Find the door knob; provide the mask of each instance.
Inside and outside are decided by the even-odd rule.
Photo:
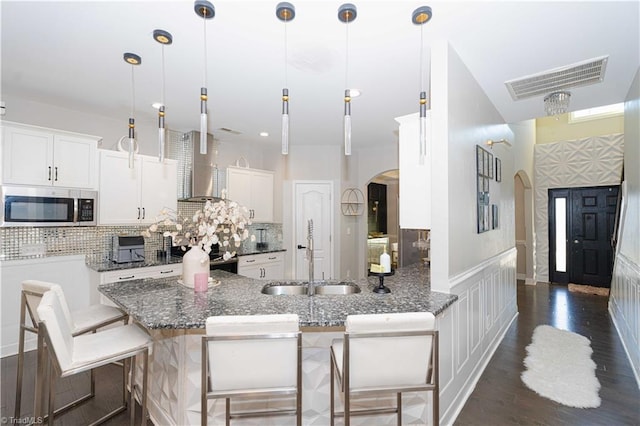
[[[308,247],[304,246],[303,246],[299,244],[297,246],[298,249],[305,249]]]
[[[574,242],[574,244],[578,244],[579,242],[580,241],[576,239],[572,242]]]

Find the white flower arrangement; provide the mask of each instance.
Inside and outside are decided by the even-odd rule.
[[[248,209],[233,201],[226,200],[226,190],[223,190],[221,200],[214,202],[207,200],[202,210],[198,210],[191,218],[185,218],[172,209],[162,209],[154,224],[149,226],[147,230],[143,231],[143,236],[150,237],[151,232],[158,232],[165,227],[174,227],[174,230],[164,230],[163,237],[172,236],[173,246],[182,246],[182,250],[186,250],[186,246],[199,246],[207,253],[211,253],[211,245],[218,244],[225,260],[235,256],[236,252],[233,248],[238,248],[245,239],[249,238],[249,232],[247,228],[251,223]],[[255,241],[255,236],[251,234],[251,240]]]

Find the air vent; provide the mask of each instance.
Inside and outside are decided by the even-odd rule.
[[[236,135],[240,135],[242,133],[239,131],[228,128],[220,127],[222,128],[215,129],[217,130],[232,134]]]
[[[537,74],[516,79],[505,82],[508,90],[514,100],[519,100],[549,93],[555,91],[602,82],[604,77],[608,56],[603,56],[578,63],[554,69]]]

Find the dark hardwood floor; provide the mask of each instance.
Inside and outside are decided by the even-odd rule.
[[[566,286],[548,285],[526,286],[518,284],[519,315],[510,328],[455,423],[461,425],[640,425],[640,394],[624,350],[607,311],[607,297],[568,292]],[[526,347],[530,342],[534,328],[541,324],[548,324],[584,335],[591,339],[597,370],[596,374],[602,386],[600,393],[602,404],[598,409],[579,409],[566,407],[541,397],[524,386],[520,379]],[[117,406],[120,398],[121,372],[118,366],[108,365],[97,370],[97,398],[55,420],[57,425],[84,425]],[[9,420],[14,412],[16,356],[1,359],[1,395],[2,411],[0,424],[20,424]],[[57,404],[68,402],[88,389],[89,381],[88,374],[58,380]],[[33,410],[32,404],[35,352],[27,353],[22,417],[30,416]],[[128,424],[128,410],[106,424],[111,426]],[[141,414],[137,405],[137,420]]]
[[[528,286],[518,283],[518,305],[519,315],[509,329],[455,423],[460,426],[475,425],[640,425],[640,392],[621,342],[608,312],[608,297],[569,292],[566,286],[542,284]],[[535,327],[542,324],[547,324],[589,337],[593,351],[592,358],[597,365],[596,375],[601,384],[599,395],[602,401],[601,406],[595,409],[581,409],[567,407],[542,397],[526,387],[519,377],[524,370],[523,361]]]
[[[91,423],[119,406],[121,402],[122,388],[122,368],[116,365],[107,365],[96,369],[96,396],[84,404],[60,416],[55,418],[55,425],[81,426]],[[25,354],[25,373],[23,381],[22,411],[19,419],[13,419],[14,415],[17,356],[6,357],[1,359],[1,401],[2,411],[0,421],[0,425],[26,424],[33,419],[33,401],[35,377],[36,351],[30,351]],[[62,406],[88,393],[90,386],[90,378],[89,373],[83,373],[76,375],[56,380],[56,407]],[[102,425],[114,426],[128,425],[130,412],[128,408],[127,410]],[[136,425],[140,425],[141,407],[136,403]],[[148,426],[153,426],[152,422],[148,420]]]

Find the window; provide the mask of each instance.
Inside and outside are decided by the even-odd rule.
[[[566,208],[567,198],[556,198],[555,200],[555,270],[559,272],[566,272],[567,259],[566,242],[567,227],[566,212]]]
[[[592,120],[607,118],[624,114],[624,103],[619,103],[615,104],[598,107],[571,112],[569,114],[568,122],[571,123],[582,122]]]

